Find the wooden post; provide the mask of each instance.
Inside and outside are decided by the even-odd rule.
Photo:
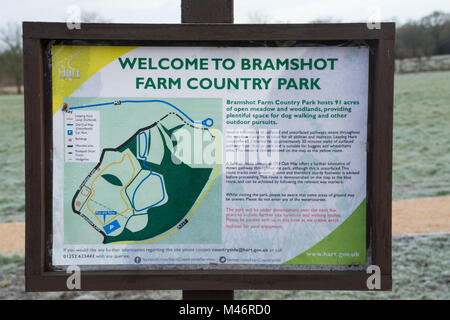
[[[181,0],[181,23],[234,23],[234,0]],[[183,290],[183,300],[234,300],[234,290]]]
[[[234,23],[234,12],[233,8],[234,0],[181,0],[181,23]]]

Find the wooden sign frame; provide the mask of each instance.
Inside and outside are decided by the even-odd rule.
[[[25,271],[27,291],[67,291],[66,282],[68,275],[64,270],[57,271],[49,268],[47,250],[52,230],[52,176],[51,73],[47,48],[55,41],[78,42],[114,45],[129,45],[138,43],[142,45],[201,45],[207,43],[226,46],[233,44],[256,42],[298,41],[333,45],[348,42],[364,43],[370,47],[368,147],[367,160],[367,250],[373,265],[379,266],[381,271],[381,290],[390,290],[392,283],[391,254],[392,135],[393,129],[393,90],[395,25],[391,23],[381,23],[379,28],[370,29],[366,24],[297,24],[277,25],[201,24],[82,24],[80,29],[69,30],[64,23],[23,22],[23,31],[25,106],[26,220],[26,264]],[[366,283],[369,276],[365,271],[240,270],[150,270],[82,271],[82,290],[152,290],[167,289],[200,290],[267,289],[306,290],[368,290]]]

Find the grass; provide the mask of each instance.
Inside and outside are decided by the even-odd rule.
[[[450,299],[450,271],[448,266],[450,265],[450,238],[447,233],[446,235],[415,236],[405,236],[394,239],[392,248],[393,256],[393,287],[391,292],[385,292],[365,291],[361,292],[355,291],[238,291],[236,299],[329,299],[333,300],[356,299]]]
[[[24,122],[23,99],[23,95],[0,95],[0,222],[13,222],[24,221],[25,203],[25,190],[24,149]]]
[[[396,75],[395,86],[393,166],[393,199],[401,199],[440,196],[450,195],[450,76],[450,72],[431,72],[427,73]]]

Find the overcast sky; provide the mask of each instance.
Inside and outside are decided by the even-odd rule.
[[[411,19],[417,19],[436,10],[450,12],[450,0],[380,0],[376,1],[346,0],[315,0],[311,1],[299,0],[235,0],[235,23],[247,23],[252,22],[250,17],[255,15],[269,22],[276,23],[280,22],[305,23],[318,19],[326,19],[331,18],[336,21],[345,22],[360,22],[375,21],[369,17],[380,17],[379,21],[394,21],[403,23]],[[66,21],[69,14],[68,9],[74,4],[82,10],[95,12],[108,21],[119,23],[180,23],[180,6],[181,0],[88,0],[71,1],[61,0],[0,0],[0,26],[6,22],[37,21]]]

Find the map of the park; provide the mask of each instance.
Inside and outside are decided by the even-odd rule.
[[[188,223],[194,208],[208,191],[209,185],[217,173],[217,163],[192,166],[175,156],[179,140],[175,133],[180,130],[186,130],[194,134],[194,130],[201,130],[214,143],[217,139],[212,126],[213,120],[209,118],[201,121],[194,121],[180,109],[168,102],[148,100],[135,102],[157,103],[167,108],[165,114],[144,127],[140,128],[131,136],[116,147],[102,149],[99,161],[86,177],[80,177],[81,184],[72,197],[72,210],[83,218],[104,237],[103,243],[149,243],[154,242],[183,227]],[[119,104],[131,104],[136,101],[123,101]],[[86,109],[92,106],[83,106],[72,109],[82,108]]]

